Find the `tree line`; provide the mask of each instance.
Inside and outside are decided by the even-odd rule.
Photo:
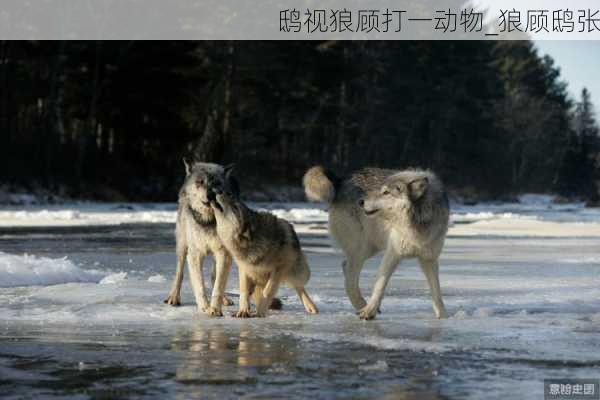
[[[531,41],[520,41],[394,42],[311,41],[285,42],[136,42],[16,42],[0,41],[0,182],[48,188],[71,196],[104,199],[173,200],[183,176],[182,156],[192,156],[201,161],[236,163],[242,186],[299,185],[304,170],[315,163],[324,164],[342,174],[364,166],[400,167],[415,166],[434,169],[457,196],[476,199],[506,198],[527,191],[560,193],[565,196],[598,200],[599,138],[589,91],[584,91],[580,99],[571,99],[552,58],[539,55]]]

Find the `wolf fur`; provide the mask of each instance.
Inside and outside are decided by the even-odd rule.
[[[191,282],[198,309],[212,316],[222,316],[222,304],[229,305],[233,304],[224,294],[226,284],[232,262],[231,256],[217,235],[216,230],[216,222],[213,211],[209,203],[214,194],[214,190],[227,190],[237,195],[239,191],[237,183],[231,175],[233,165],[224,167],[220,165],[209,163],[189,162],[184,160],[186,175],[185,180],[180,190],[179,195],[176,225],[176,249],[177,261],[176,274],[169,294],[164,303],[176,306],[181,304],[180,294],[186,259],[188,264]],[[210,302],[208,300],[206,294],[203,270],[203,262],[209,255],[213,255],[215,262],[213,276],[213,290]]]
[[[307,312],[318,313],[317,308],[306,292],[304,288],[310,277],[310,271],[296,234],[291,224],[266,212],[257,212],[250,209],[241,202],[227,193],[217,193],[215,200],[211,203],[217,223],[217,233],[222,242],[234,258],[238,267],[240,289],[239,312],[234,316],[242,318],[250,317],[249,297],[252,292],[256,308],[256,316],[264,318],[267,314],[267,310],[279,287],[283,281],[296,290]]]
[[[339,179],[318,165],[308,170],[303,179],[308,199],[329,203],[329,231],[345,255],[345,260],[342,265],[345,281],[345,289],[352,304],[362,319],[373,319],[377,314],[389,279],[403,258],[417,258],[427,280],[432,296],[434,313],[438,319],[447,316],[440,289],[438,260],[444,245],[449,219],[449,206],[447,196],[442,183],[432,171],[418,169],[398,170],[367,168],[356,172],[346,179]],[[359,276],[365,261],[380,252],[385,252],[379,269],[373,291],[368,303],[364,299],[359,286]]]

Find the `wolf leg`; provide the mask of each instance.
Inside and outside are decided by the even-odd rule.
[[[196,251],[188,251],[187,259],[192,287],[198,308],[200,311],[207,312],[209,306],[205,292],[205,286],[203,272],[203,263],[205,256]]]
[[[225,289],[231,266],[231,258],[228,253],[221,252],[214,254],[215,260],[216,277],[213,284],[213,288],[211,298],[211,302],[208,314],[212,316],[223,316],[222,311],[222,307]]]
[[[255,306],[255,308],[258,308],[258,305],[261,301],[262,297],[262,293],[264,289],[264,285],[253,285],[251,288],[250,293],[253,302]]]
[[[249,302],[249,298],[251,286],[248,276],[245,273],[242,268],[238,266],[239,278],[239,289],[240,293],[239,302],[239,310],[234,316],[238,318],[250,318]]]
[[[255,289],[255,299],[258,300],[256,305],[257,311],[257,317],[266,317],[268,310],[279,287],[281,280],[282,273],[278,271],[271,274],[264,289],[260,290],[261,288],[257,286]]]
[[[431,292],[433,304],[433,309],[437,319],[447,318],[447,312],[442,298],[439,280],[439,264],[437,260],[419,258],[419,262],[422,270],[427,279],[429,287]]]
[[[295,288],[297,292],[297,293],[307,312],[313,314],[317,314],[318,310],[316,306],[305,290],[305,288],[303,287],[297,287]]]
[[[217,274],[218,265],[217,262],[216,257],[215,255],[213,262],[213,264],[211,270],[211,283],[214,291]],[[233,300],[228,297],[224,294],[223,293],[222,305],[226,306],[230,306],[234,305],[234,304]],[[231,268],[231,260],[229,263],[229,271]]]
[[[400,261],[399,255],[392,249],[389,246],[385,253],[381,264],[378,271],[373,291],[368,303],[364,308],[359,311],[359,318],[368,320],[375,318],[382,300],[386,287],[391,276],[397,267]]]
[[[362,294],[359,285],[359,281],[360,273],[366,259],[348,255],[346,252],[346,259],[342,264],[344,275],[345,290],[353,306],[357,310],[363,309],[367,303]]]
[[[181,305],[181,301],[180,294],[184,273],[185,261],[187,254],[187,245],[185,244],[178,243],[176,248],[177,258],[177,264],[175,277],[173,281],[171,289],[168,296],[164,301],[164,303],[175,306]]]

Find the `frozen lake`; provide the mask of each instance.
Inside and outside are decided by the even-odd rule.
[[[332,248],[326,229],[326,212],[309,204],[259,204],[294,222],[313,273],[307,289],[321,311],[318,316],[307,315],[292,290],[280,289],[285,309],[271,313],[267,319],[238,320],[228,315],[237,309],[237,271],[231,274],[228,287],[236,306],[228,307],[225,318],[211,319],[197,313],[186,274],[181,307],[163,305],[174,271],[174,204],[82,205],[54,207],[5,208],[0,210],[0,391],[5,398],[99,397],[264,398],[330,398],[475,399],[542,399],[544,378],[600,378],[600,212],[577,204],[553,205],[543,196],[524,196],[521,203],[453,207],[453,222],[441,260],[440,277],[449,320],[434,320],[427,284],[415,261],[404,261],[392,278],[376,321],[358,320],[344,293],[340,254]],[[379,259],[373,259],[363,270],[361,285],[365,294],[369,295]]]

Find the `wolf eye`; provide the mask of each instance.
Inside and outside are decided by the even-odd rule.
[[[389,195],[390,193],[390,191],[386,189],[387,190],[384,190],[382,194],[385,195]]]

